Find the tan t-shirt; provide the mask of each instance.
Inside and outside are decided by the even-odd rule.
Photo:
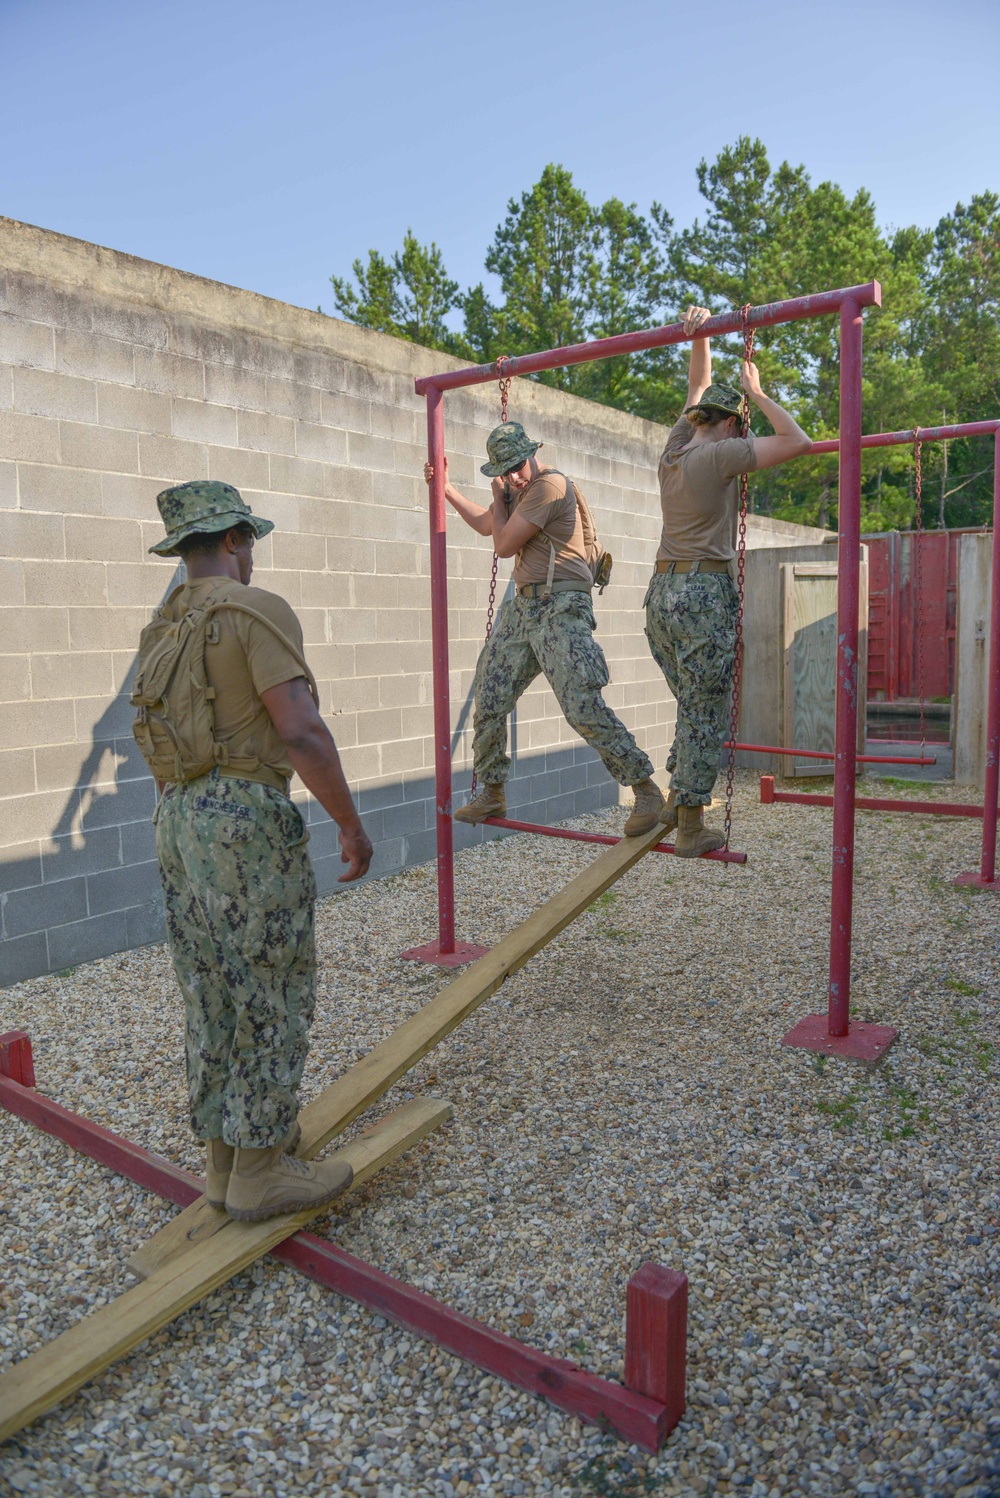
[[[564,475],[554,469],[540,474],[520,492],[513,509],[527,521],[539,527],[539,533],[532,537],[517,555],[514,571],[514,581],[517,586],[547,582],[551,553],[550,541],[540,532],[544,529],[557,547],[553,581],[579,581],[582,587],[592,588],[593,575],[586,557],[582,524],[573,488]]]
[[[222,609],[211,616],[218,624],[219,641],[206,644],[205,657],[208,680],[215,691],[215,736],[236,757],[255,757],[277,774],[289,779],[293,771],[284,745],[259,697],[262,692],[304,674],[301,665],[270,628],[240,611]],[[303,645],[302,629],[290,604],[275,594],[225,578],[211,577],[187,583],[171,602],[171,615],[178,619],[191,607],[219,597],[231,598],[265,616],[302,653]],[[240,769],[239,777],[254,780],[262,777]]]
[[[671,561],[706,559],[732,561],[736,552],[739,503],[738,475],[756,469],[754,438],[726,438],[685,449],[696,428],[683,417],[671,429],[658,467],[663,523],[657,559]]]

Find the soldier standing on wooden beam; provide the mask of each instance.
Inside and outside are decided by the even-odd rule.
[[[731,701],[739,596],[734,578],[739,508],[739,475],[775,467],[807,452],[812,441],[785,410],[763,394],[756,364],[743,361],[742,388],[772,424],[775,436],[741,436],[742,397],[739,390],[712,382],[710,340],[704,336],[692,341],[686,411],[670,430],[658,467],[663,524],[655,571],[645,598],[647,641],[677,703],[677,726],[666,767],[672,778],[667,802],[659,818],[668,829],[676,828],[675,852],[691,858],[724,846],[725,835],[703,825],[703,808],[711,803]],[[691,306],[683,319],[684,332],[692,335],[712,315],[707,308]]]
[[[250,585],[254,541],[271,532],[274,523],[253,515],[235,488],[224,483],[195,481],[168,488],[156,498],[168,536],[149,550],[160,556],[184,558],[188,580],[174,591],[142,634],[132,700],[138,709],[134,733],[162,793],[153,819],[170,949],[186,1009],[186,1056],[192,1130],[207,1147],[206,1197],[238,1220],[258,1220],[329,1201],[351,1184],[351,1166],[296,1159],[298,1091],[316,998],[314,919],[316,884],[302,816],[288,794],[293,769],[338,825],[346,882],[365,875],[373,853],[345,780],[334,741],[319,713],[315,682],[303,655],[303,633],[293,609],[278,596]]]

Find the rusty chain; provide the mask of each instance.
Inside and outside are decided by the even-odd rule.
[[[511,377],[504,374],[504,366],[509,363],[509,356],[498,356],[496,361],[501,407],[501,424],[507,424],[508,399]],[[493,629],[498,572],[498,557],[495,550],[493,555],[485,637],[483,650],[488,643]],[[470,797],[475,799],[478,783],[477,775],[474,766],[470,790]]]
[[[743,665],[743,623],[745,576],[746,526],[748,503],[748,476],[745,472],[740,475],[739,517],[737,559],[738,607],[732,681],[729,729],[729,748],[726,783],[726,803],[724,827],[726,850],[730,845],[735,768],[735,745],[737,741]],[[754,353],[755,329],[748,327],[748,319],[752,304],[748,303],[740,308],[745,360],[752,363]],[[741,432],[745,439],[750,431],[750,396],[744,391]]]
[[[923,602],[922,573],[923,569],[922,474],[922,441],[919,427],[914,430],[915,525],[916,562],[913,572],[916,597],[916,603],[912,611],[913,623],[917,638],[917,688],[919,700],[920,751],[923,759],[926,739],[924,685],[923,632],[921,614]]]

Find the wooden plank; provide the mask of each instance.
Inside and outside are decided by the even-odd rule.
[[[658,1451],[683,1411],[684,1368],[674,1375],[674,1388],[678,1379],[682,1397],[679,1410],[675,1400],[669,1408],[642,1389],[626,1386],[580,1369],[574,1362],[555,1357],[458,1312],[408,1284],[395,1280],[333,1245],[304,1232],[281,1246],[276,1255],[331,1289],[353,1299],[429,1341],[580,1418],[613,1430],[625,1442],[634,1442],[648,1451]],[[671,1323],[671,1354],[684,1348],[683,1325],[679,1335]],[[629,1287],[630,1316],[633,1293]]]
[[[958,571],[957,638],[954,680],[953,720],[954,778],[957,784],[975,786],[982,790],[985,784],[989,661],[989,631],[992,587],[991,574],[992,538],[989,534],[968,534],[960,537]]]
[[[478,961],[466,969],[413,1016],[326,1089],[300,1115],[302,1138],[297,1153],[302,1158],[311,1158],[496,991],[509,975],[515,972],[661,840],[661,826],[640,837],[624,839],[588,865],[586,869]],[[212,1207],[202,1196],[132,1255],[127,1267],[141,1278],[152,1273],[179,1252],[221,1230],[228,1220],[224,1211]]]
[[[205,1242],[193,1244],[146,1280],[88,1316],[41,1349],[18,1362],[0,1378],[0,1441],[4,1440],[73,1393],[108,1366],[319,1215],[332,1210],[327,1205],[254,1224],[228,1222],[222,1231]],[[337,1152],[337,1157],[353,1165],[357,1186],[429,1134],[451,1115],[451,1104],[433,1099],[416,1099]]]

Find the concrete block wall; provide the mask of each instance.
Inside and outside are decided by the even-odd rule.
[[[156,791],[131,738],[128,692],[140,627],[182,574],[146,550],[162,534],[154,497],[165,484],[203,476],[231,481],[278,530],[255,550],[255,582],[282,594],[298,611],[327,716],[376,847],[375,875],[431,858],[434,852],[432,709],[424,405],[412,381],[456,362],[396,339],[13,221],[0,221],[0,984],[160,938],[162,919],[150,821]],[[515,381],[510,412],[546,444],[543,456],[577,478],[596,510],[603,540],[616,556],[614,582],[597,605],[600,638],[612,669],[607,698],[661,766],[675,711],[643,638],[641,606],[660,527],[655,468],[664,433],[656,426],[526,381]],[[509,797],[512,809],[537,821],[554,821],[618,801],[618,788],[565,722],[543,680],[524,695],[512,725],[516,770]],[[489,545],[449,513],[451,676],[456,793],[471,773],[471,687],[484,629],[491,555]],[[486,435],[499,418],[495,386],[447,395],[446,434],[454,481],[484,498],[489,488],[478,472]],[[334,889],[338,868],[335,829],[317,805],[307,806],[320,889]],[[483,835],[456,825],[459,846]],[[501,562],[501,591],[511,569]]]

